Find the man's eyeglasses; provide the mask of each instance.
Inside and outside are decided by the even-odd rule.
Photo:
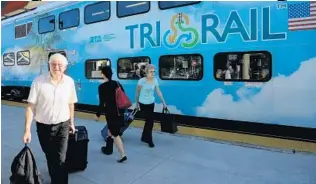
[[[51,63],[50,64],[50,65],[55,67],[56,66],[60,67],[60,68],[64,66],[63,64]]]

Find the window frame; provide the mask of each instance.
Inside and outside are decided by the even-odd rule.
[[[158,1],[158,6],[160,10],[166,10],[176,8],[187,6],[188,6],[201,3],[203,1],[196,1],[186,4],[178,5],[170,7],[164,8],[162,8],[160,2],[167,2],[165,1]]]
[[[112,67],[112,61],[108,58],[99,58],[95,59],[86,59],[85,62],[84,72],[85,74],[85,78],[89,80],[98,80],[103,79],[102,77],[98,78],[88,78],[87,75],[87,63],[92,61],[92,62],[94,61],[95,62],[99,60],[108,60],[110,63],[110,65],[108,66]]]
[[[26,30],[27,34],[26,36],[30,34],[29,33],[32,31],[33,25],[33,21],[30,21],[26,23],[26,27],[27,31]],[[31,28],[29,29],[28,30],[29,26],[28,25],[30,24],[31,22]]]
[[[119,1],[117,1],[116,4],[116,14],[118,18],[123,18],[132,16],[137,15],[145,14],[149,12],[150,12],[151,8],[151,1],[144,1],[149,3],[149,7],[148,10],[147,10],[144,12],[140,12],[132,14],[125,15],[123,16],[119,16],[119,5],[118,7]]]
[[[201,81],[203,79],[204,75],[204,58],[202,54],[198,53],[191,53],[189,54],[173,54],[161,55],[158,59],[158,69],[159,67],[158,72],[160,73],[158,73],[160,80],[175,81]],[[202,74],[201,78],[196,80],[192,79],[186,79],[176,78],[166,79],[161,76],[161,67],[160,63],[161,63],[160,61],[162,57],[166,57],[167,56],[174,56],[172,57],[181,56],[200,56],[201,58],[201,65],[202,71],[201,69]]]
[[[31,54],[30,50],[20,50],[22,51],[18,51],[16,54],[16,64],[19,66],[26,66],[31,64]],[[22,52],[28,52],[29,54],[29,63],[27,64],[19,64],[18,59],[18,54]]]
[[[107,21],[111,18],[111,1],[100,1],[102,2],[98,2],[86,5],[84,8],[83,17],[84,21],[84,25],[85,24],[87,25],[96,23],[100,22]],[[86,9],[87,7],[99,4],[100,4],[102,3],[108,3],[109,5],[109,17],[107,19],[95,21],[96,22],[91,22],[87,23],[86,20]]]
[[[242,51],[224,52],[216,52],[218,53],[214,54],[213,61],[213,76],[216,81],[221,82],[247,82],[262,83],[270,81],[272,78],[273,73],[272,72],[272,65],[273,61],[271,52],[270,52],[266,50],[259,50],[257,51]],[[229,54],[250,54],[253,53],[259,54],[259,53],[267,55],[265,54],[267,54],[270,59],[269,68],[269,78],[266,80],[256,80],[248,79],[250,80],[242,79],[238,80],[234,79],[218,79],[216,76],[216,72],[217,68],[215,66],[215,59],[216,55],[221,54],[226,54],[226,56]]]
[[[122,57],[117,59],[117,78],[123,80],[138,80],[140,79],[128,78],[120,78],[119,75],[119,60],[122,59],[138,58],[147,58],[149,59],[149,63],[147,64],[151,64],[152,62],[150,57],[148,56],[136,56],[134,57]]]
[[[81,21],[80,16],[80,12],[79,8],[75,8],[70,10],[69,10],[59,13],[58,18],[58,24],[59,30],[64,30],[74,28],[79,26],[80,24],[80,19]],[[72,27],[61,28],[61,23],[60,25],[61,20],[60,19],[61,15],[72,11],[78,11],[78,19],[79,17],[78,22],[78,24],[76,25],[70,26]]]
[[[3,53],[2,57],[3,63],[2,61],[3,66],[7,67],[14,66],[15,66],[16,62],[16,56],[14,52],[6,52],[8,53]],[[13,54],[14,58],[14,60],[13,65],[5,65],[4,59],[4,55],[8,54],[6,55],[11,54]]]
[[[43,17],[38,19],[38,27],[37,25],[38,29],[38,33],[40,34],[44,34],[51,32],[54,32],[56,28],[56,16],[54,15],[48,15],[50,16]],[[54,26],[52,31],[48,31],[44,32],[41,33],[40,30],[40,20],[47,18],[49,17],[53,17],[54,19],[54,25],[53,23]]]

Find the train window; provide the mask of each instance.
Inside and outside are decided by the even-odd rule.
[[[248,81],[259,82],[266,82],[270,80],[272,75],[272,57],[270,53],[266,51],[259,51],[257,52],[237,52],[217,53],[214,57],[214,76],[216,80],[221,81],[245,81],[250,82]]]
[[[143,77],[144,77],[146,64],[147,65],[151,62],[149,57],[145,56],[141,56],[139,57],[120,58],[119,57],[117,64],[118,71],[117,74],[119,79],[139,79]]]
[[[27,51],[21,51],[17,52],[17,65],[29,65],[30,63],[30,51],[26,50]]]
[[[15,36],[16,40],[18,38],[22,38],[27,36],[31,30],[32,26],[32,22],[28,22],[28,23],[15,26]]]
[[[89,59],[91,60],[87,60],[85,64],[85,74],[87,79],[102,79],[101,70],[102,67],[107,66],[111,66],[111,61],[108,59]]]
[[[27,28],[26,24],[22,24],[22,25],[15,26],[15,38],[21,38],[26,36],[27,35],[26,32],[27,31],[26,26]]]
[[[163,10],[179,7],[191,5],[200,3],[202,1],[160,1],[158,2],[159,6],[159,9]]]
[[[51,32],[55,30],[55,16],[53,15],[49,16],[43,18],[40,18],[38,24],[38,30],[39,34],[43,34]]]
[[[3,56],[3,65],[6,66],[11,66],[15,65],[15,55],[12,51],[12,53],[4,53]]]
[[[201,80],[203,76],[203,59],[202,55],[198,54],[184,54],[180,55],[169,55],[161,56],[159,59],[159,75],[161,79],[166,80]]]
[[[26,32],[27,36],[30,32],[32,27],[32,22],[28,22],[27,24],[27,28]]]
[[[85,7],[84,16],[84,20],[85,24],[90,24],[98,22],[103,21],[109,20],[110,16],[110,2],[108,1],[102,1],[104,2],[100,2],[88,5]]]
[[[60,13],[59,18],[59,29],[61,30],[76,27],[79,25],[80,17],[79,9],[75,9],[71,10]]]
[[[140,14],[143,14],[149,12],[150,8],[150,1],[117,1],[117,17],[121,18],[124,17]]]

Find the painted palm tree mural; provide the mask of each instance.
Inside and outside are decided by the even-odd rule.
[[[61,36],[60,36],[58,31],[51,32],[44,34],[38,34],[36,29],[32,29],[32,30],[29,35],[31,40],[35,40],[34,44],[25,49],[29,50],[32,54],[32,63],[30,68],[31,72],[39,68],[40,69],[40,73],[43,73],[43,68],[46,68],[48,60],[48,52],[52,50],[55,50],[56,46],[55,45],[64,41]],[[34,27],[38,27],[37,22]],[[36,22],[38,21],[33,21]]]
[[[51,32],[44,34],[38,34],[38,30],[36,29],[38,26],[38,21],[34,19],[33,21],[15,27],[16,32],[15,35],[16,37],[21,35],[25,38],[22,38],[18,41],[28,43],[23,47],[15,47],[14,45],[10,48],[4,48],[4,52],[3,59],[4,60],[3,65],[11,67],[2,67],[2,77],[7,78],[6,76],[11,76],[10,78],[16,80],[29,80],[38,75],[47,72],[48,58],[48,54],[51,50],[55,50],[58,44],[64,42],[58,31]]]

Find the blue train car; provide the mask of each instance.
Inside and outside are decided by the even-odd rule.
[[[100,66],[110,65],[115,73],[114,78],[122,83],[129,96],[134,102],[135,90],[138,79],[143,76],[143,67],[150,62],[157,67],[157,77],[170,111],[183,123],[194,126],[277,135],[285,137],[298,137],[302,139],[314,139],[316,124],[316,12],[316,2],[234,2],[172,1],[96,2],[83,2],[54,2],[41,6],[30,12],[2,20],[2,50],[1,86],[3,92],[18,97],[27,97],[29,88],[34,77],[48,72],[47,62],[50,55],[57,52],[64,54],[70,62],[67,72],[75,81],[80,105],[98,105],[97,87],[101,83]],[[162,105],[158,100],[154,110],[158,113],[162,111]]]

